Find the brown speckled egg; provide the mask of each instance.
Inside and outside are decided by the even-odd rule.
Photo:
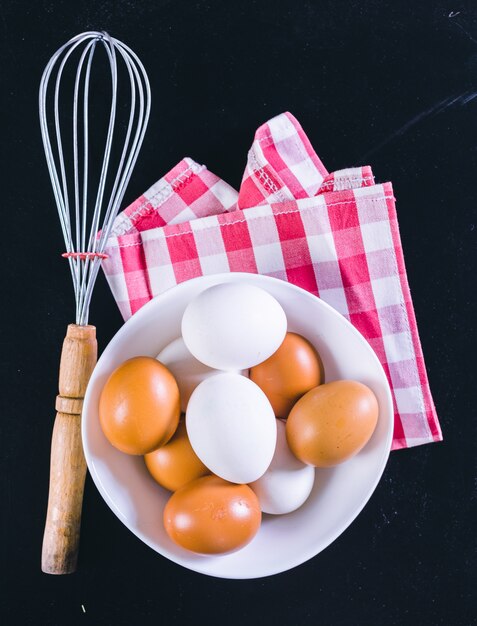
[[[180,402],[178,385],[170,371],[162,364],[152,357],[135,357],[124,362],[111,374],[102,391],[99,403],[99,416],[102,430],[111,444],[123,452],[134,455],[143,455],[152,451],[166,443],[173,435],[178,425],[180,416]]]
[[[357,453],[366,445],[373,433],[378,419],[378,403],[373,391],[360,382],[349,380],[340,380],[318,386],[307,393],[296,403],[289,415],[286,426],[286,434],[289,447],[295,456],[304,463],[318,467],[327,467],[336,465],[348,459]]]
[[[324,373],[322,361],[316,349],[303,337],[295,333],[289,332],[276,352],[266,360],[250,369],[250,379],[260,387],[267,397],[277,417],[287,418],[290,411],[295,403],[308,391],[324,382]]]
[[[168,501],[164,510],[164,525],[167,533],[173,542],[190,551],[205,555],[230,553],[242,548],[251,541],[258,531],[261,523],[261,513],[258,498],[250,487],[228,482],[216,476],[206,476],[197,479],[174,493]]]
[[[181,421],[172,439],[166,444],[160,448],[144,456],[145,463],[152,477],[162,486],[171,491],[176,491],[190,482],[195,479],[211,473],[208,469],[197,456],[190,443],[187,433],[184,421]]]

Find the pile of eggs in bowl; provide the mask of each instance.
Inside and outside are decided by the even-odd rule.
[[[287,320],[281,305],[266,290],[239,282],[217,284],[203,291],[188,304],[182,319],[182,335],[163,349],[156,358],[140,356],[129,359],[114,370],[100,394],[99,414],[102,430],[111,444],[126,454],[143,456],[147,469],[157,483],[172,493],[164,509],[163,522],[169,538],[184,549],[203,555],[231,553],[247,545],[259,530],[263,514],[278,515],[290,513],[300,507],[308,497],[315,481],[315,468],[329,467],[345,461],[360,451],[370,439],[378,419],[378,402],[373,392],[359,381],[341,380],[326,383],[320,355],[306,338],[287,330]]]

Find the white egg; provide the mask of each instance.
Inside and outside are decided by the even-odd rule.
[[[274,455],[277,434],[276,420],[271,406],[265,395],[258,386],[247,378],[234,373],[222,373],[202,381],[191,395],[186,414],[186,427],[190,442],[197,455],[213,473],[229,481],[237,483],[247,483],[257,480],[267,469]]]
[[[247,369],[264,361],[276,351],[284,339],[287,329],[287,319],[281,306],[266,290],[244,283],[223,283],[210,287],[202,292],[187,306],[182,319],[182,335],[189,350],[197,359],[210,367],[225,370],[238,370]]]
[[[291,453],[286,440],[286,429],[284,421],[277,420],[277,443],[273,459],[267,471],[256,481],[249,485],[258,497],[262,512],[272,514],[285,514],[294,511],[304,503],[310,494],[314,483],[315,475],[315,469],[302,463]]]
[[[181,411],[185,413],[190,396],[199,383],[211,376],[219,374],[220,370],[211,368],[196,359],[190,352],[181,337],[176,339],[169,344],[155,357],[168,368],[176,379],[180,391]],[[245,371],[240,371],[239,374],[244,375],[249,374]]]

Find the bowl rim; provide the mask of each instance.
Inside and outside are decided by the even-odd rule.
[[[317,296],[296,285],[275,277],[245,272],[225,272],[216,274],[199,276],[173,286],[154,297],[123,323],[105,347],[98,360],[95,369],[106,359],[108,350],[119,342],[132,324],[138,324],[141,318],[146,315],[151,307],[156,306],[159,300],[173,297],[175,291],[192,282],[198,283],[213,280],[213,283],[245,280],[262,282],[279,283],[309,299],[320,303],[328,313],[339,318],[359,340],[363,342],[381,373],[385,382],[386,407],[390,417],[379,464],[379,468],[363,499],[346,521],[336,526],[325,546],[312,546],[307,550],[301,551],[296,558],[289,558],[284,566],[270,567],[253,576],[239,575],[211,573],[200,566],[202,561],[198,560],[192,564],[184,562],[161,545],[159,550],[157,545],[150,541],[147,535],[136,528],[131,528],[119,514],[114,502],[104,487],[94,465],[86,433],[86,420],[84,416],[89,405],[93,386],[94,370],[88,384],[84,399],[81,423],[81,432],[84,454],[89,472],[94,483],[105,502],[126,528],[153,550],[174,563],[195,572],[216,578],[236,580],[264,578],[286,572],[305,563],[330,546],[356,519],[368,502],[375,490],[382,476],[388,460],[392,445],[394,426],[393,401],[389,382],[377,355],[363,335],[340,313],[326,302]]]

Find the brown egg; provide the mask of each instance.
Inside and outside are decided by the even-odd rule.
[[[173,376],[168,369],[154,358],[148,357],[135,357],[124,362],[111,374],[102,391],[99,403],[99,416],[102,430],[111,444],[123,452],[134,455],[143,455],[152,451],[164,444],[172,437],[179,423],[180,411],[179,389]]]
[[[257,533],[261,523],[261,513],[258,499],[249,486],[230,483],[216,476],[206,476],[197,479],[174,493],[167,503],[164,512],[164,526],[170,538],[177,544],[190,551],[205,555],[231,553],[247,545]]]
[[[327,467],[336,465],[348,459],[357,453],[366,445],[374,431],[378,417],[378,402],[373,392],[366,385],[350,380],[340,380],[321,385],[305,394],[295,405],[289,415],[286,426],[286,433],[289,446],[296,457],[304,463],[318,467]]]
[[[324,382],[324,372],[321,358],[313,346],[304,338],[298,334],[289,332],[281,345],[275,353],[265,361],[250,369],[250,379],[260,387],[270,402],[277,417],[286,418],[295,403],[308,391]]]
[[[208,469],[196,455],[189,441],[184,421],[181,421],[174,435],[171,440],[160,448],[144,456],[145,463],[152,477],[162,486],[171,491],[176,491],[190,482],[195,479],[210,473]]]

